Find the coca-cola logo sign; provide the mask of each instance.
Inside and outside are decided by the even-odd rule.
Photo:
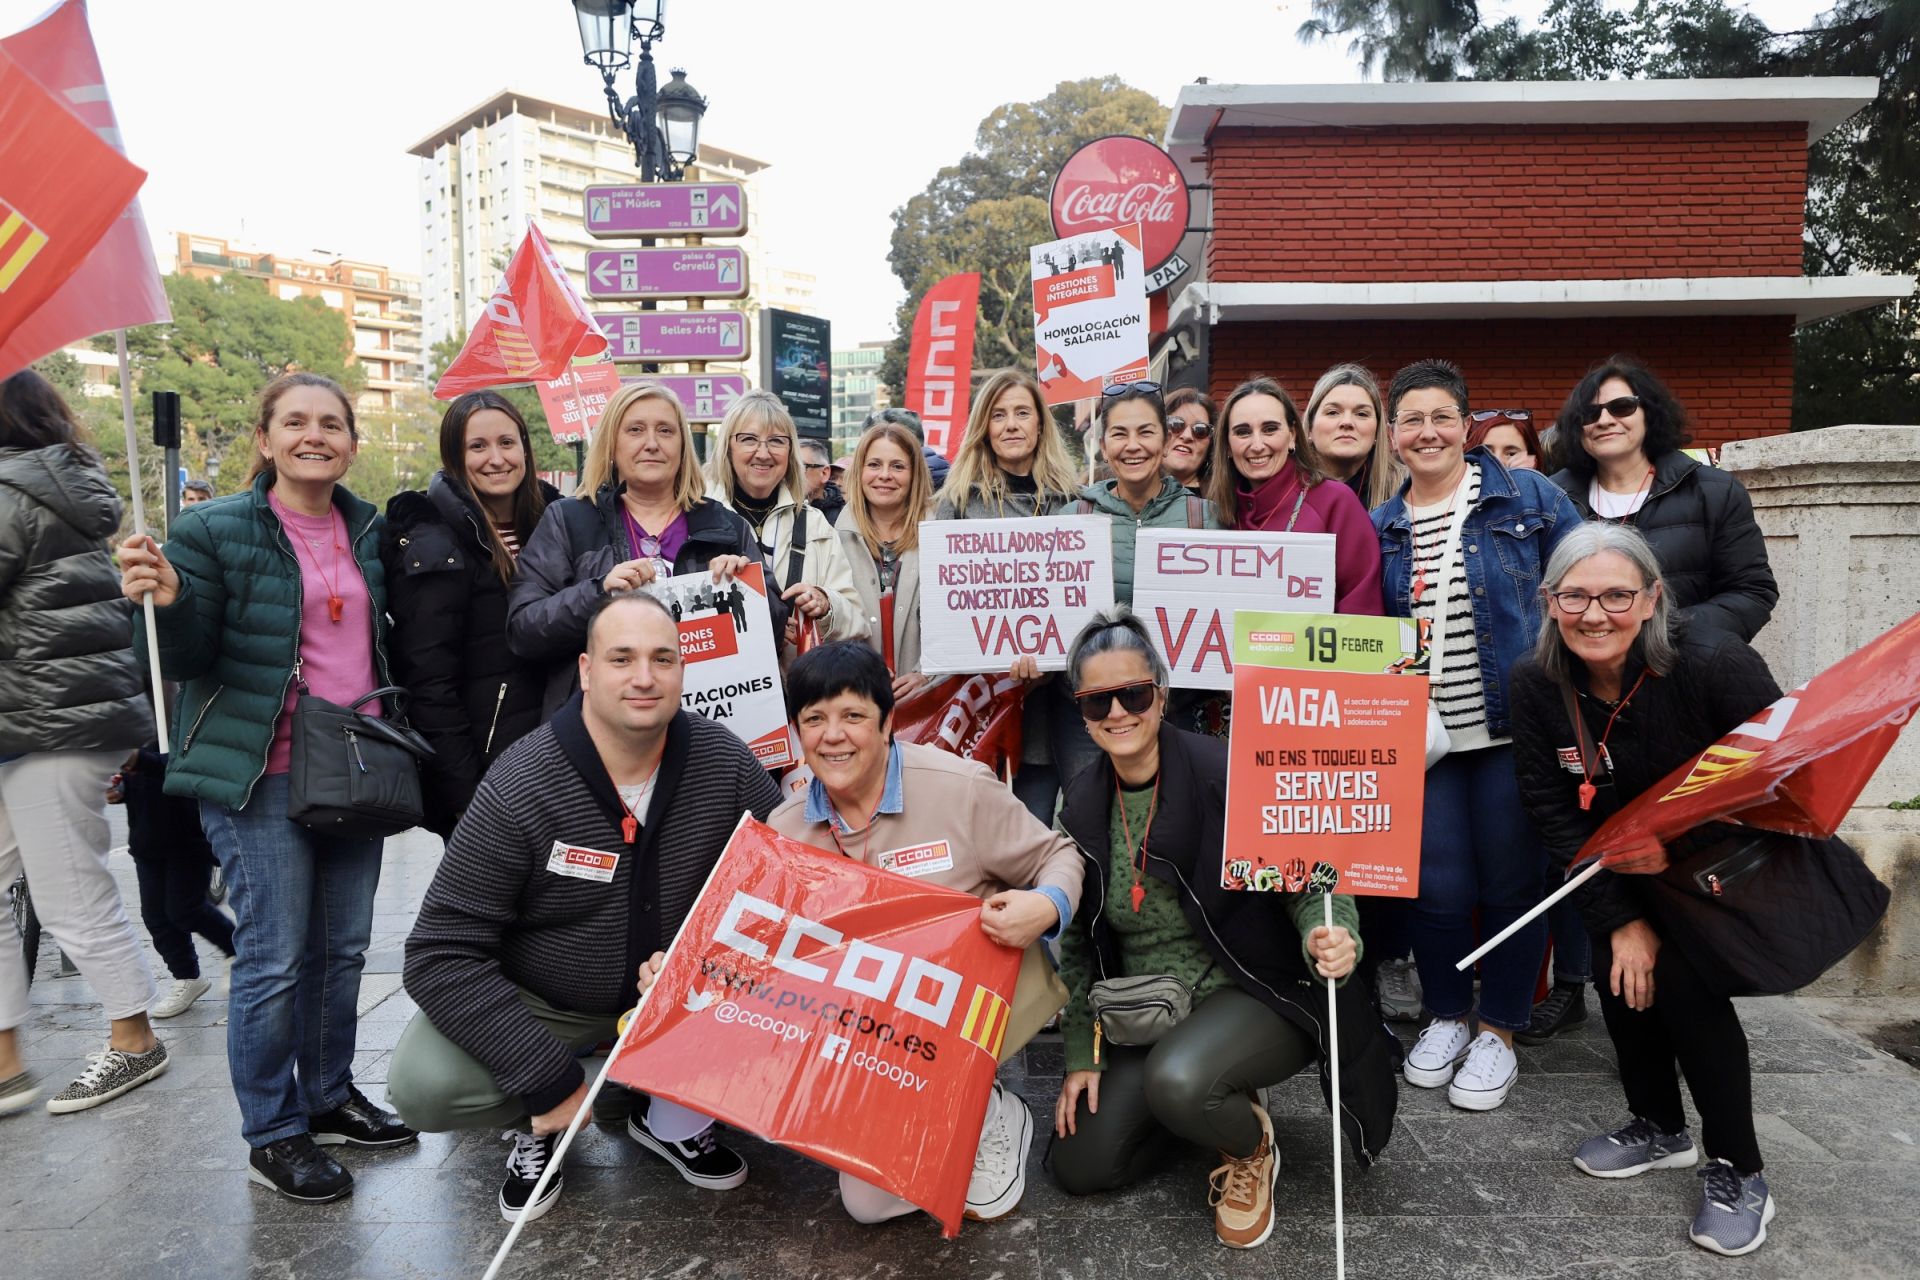
[[[1062,238],[1089,231],[1102,230],[1138,221],[1144,232],[1143,256],[1150,274],[1173,258],[1190,220],[1190,197],[1184,178],[1172,157],[1150,141],[1132,136],[1108,136],[1085,144],[1069,158],[1054,180],[1050,203],[1055,234]]]

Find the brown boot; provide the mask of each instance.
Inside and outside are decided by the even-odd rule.
[[[1274,1217],[1272,1193],[1279,1167],[1270,1115],[1256,1101],[1251,1103],[1264,1135],[1255,1154],[1241,1159],[1221,1152],[1223,1164],[1212,1172],[1210,1202],[1216,1209],[1216,1233],[1221,1242],[1233,1248],[1249,1249],[1263,1244],[1272,1232]]]

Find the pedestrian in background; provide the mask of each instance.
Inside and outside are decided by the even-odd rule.
[[[805,482],[805,501],[815,508],[830,525],[837,523],[846,502],[846,495],[838,480],[827,441],[804,437],[800,442],[800,453]]]
[[[892,676],[895,699],[905,698],[928,683],[921,669],[920,583],[918,529],[930,512],[933,500],[931,477],[916,437],[906,427],[883,421],[865,430],[852,455],[852,483],[837,531],[850,564],[852,580],[868,623],[868,641],[883,657]]]
[[[215,495],[213,487],[208,481],[201,479],[189,479],[182,484],[180,502],[182,506],[189,506],[212,499]]]
[[[0,886],[10,886],[24,874],[40,921],[100,998],[111,1027],[106,1049],[90,1055],[86,1070],[47,1103],[55,1114],[92,1108],[153,1079],[168,1068],[168,1051],[155,1035],[147,1012],[155,997],[154,974],[126,913],[108,863],[107,783],[123,759],[147,737],[154,720],[131,639],[130,605],[120,597],[108,548],[123,507],[97,455],[53,385],[29,369],[0,382]],[[21,1058],[18,1029],[30,1015],[25,955],[10,912],[0,922],[0,1116],[33,1104],[40,1089]]]
[[[1165,396],[1168,441],[1162,467],[1175,481],[1197,495],[1204,496],[1210,474],[1210,443],[1217,411],[1213,402],[1198,388],[1182,387]]]
[[[1717,627],[1750,642],[1768,621],[1779,594],[1748,493],[1733,475],[1690,458],[1681,448],[1687,438],[1688,417],[1681,403],[1651,370],[1629,357],[1615,356],[1589,370],[1569,395],[1556,422],[1565,468],[1551,476],[1585,517],[1628,522],[1644,535],[1659,561],[1673,604],[1694,624]]]
[[[531,437],[519,411],[499,392],[484,390],[461,395],[446,408],[439,430],[440,468],[424,492],[397,493],[388,503],[380,546],[389,591],[394,673],[408,692],[408,719],[435,749],[422,764],[427,828],[448,836],[492,760],[539,722],[543,683],[540,671],[515,657],[507,642],[508,601],[516,560],[558,492],[534,475]]]
[[[1377,380],[1363,365],[1349,363],[1333,366],[1317,381],[1307,407],[1308,435],[1323,473],[1346,484],[1370,513],[1397,493],[1405,472],[1394,454]]]
[[[542,718],[547,718],[578,689],[578,657],[585,645],[587,620],[602,595],[644,587],[659,578],[706,571],[717,584],[762,557],[751,526],[708,495],[692,434],[679,398],[662,383],[638,382],[625,385],[611,397],[591,438],[575,496],[550,503],[520,556],[509,598],[508,640],[515,655],[545,671]],[[769,598],[775,628],[785,627],[786,604]]]
[[[183,734],[167,765],[166,790],[199,800],[202,825],[226,874],[236,921],[227,1038],[228,1062],[249,1150],[249,1179],[298,1202],[323,1203],[350,1194],[354,1179],[322,1146],[392,1147],[415,1141],[415,1134],[364,1095],[353,1081],[358,996],[381,867],[383,840],[330,836],[289,819],[292,711],[303,692],[347,706],[389,682],[386,578],[378,553],[381,513],[342,484],[358,450],[357,426],[351,398],[335,381],[301,371],[276,378],[262,392],[253,438],[253,477],[248,490],[182,511],[164,549],[144,534],[121,544],[122,590],[132,601],[152,593],[163,675],[183,682],[175,722]]]
[[[1523,409],[1481,410],[1472,412],[1466,446],[1469,451],[1484,447],[1493,458],[1508,469],[1541,471],[1544,451],[1530,412]]]
[[[1443,730],[1448,750],[1426,773],[1418,898],[1411,919],[1412,942],[1426,1006],[1434,1016],[1405,1058],[1404,1077],[1419,1088],[1447,1087],[1450,1102],[1467,1110],[1492,1110],[1504,1102],[1519,1075],[1512,1036],[1526,1028],[1546,930],[1538,918],[1480,962],[1477,1035],[1474,976],[1453,967],[1481,935],[1492,936],[1540,900],[1546,857],[1522,810],[1514,780],[1508,674],[1537,634],[1543,613],[1539,590],[1546,561],[1581,517],[1563,493],[1534,472],[1507,470],[1483,450],[1464,451],[1469,409],[1465,375],[1448,361],[1423,360],[1399,370],[1390,386],[1387,405],[1399,454],[1410,474],[1400,493],[1374,511],[1388,612],[1413,620],[1421,649],[1416,670],[1429,674],[1430,708]]]
[[[128,758],[109,786],[108,801],[125,803],[128,832],[128,851],[136,868],[142,920],[174,983],[149,1012],[155,1019],[168,1019],[184,1013],[213,986],[202,970],[193,935],[203,937],[230,961],[235,953],[233,924],[210,900],[211,875],[217,861],[200,822],[198,803],[188,797],[166,795],[163,787],[167,756],[143,747]]]

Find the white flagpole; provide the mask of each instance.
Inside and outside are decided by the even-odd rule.
[[[1328,1035],[1333,1146],[1332,1155],[1336,1240],[1336,1280],[1344,1280],[1345,1272],[1344,1251],[1344,1213],[1340,1076],[1340,1060],[1337,1031],[1336,980],[1330,977],[1326,980],[1328,1003]],[[1333,893],[1329,890],[1323,894],[1325,925],[1330,934],[1335,925],[1333,910]]]
[[[1456,964],[1456,970],[1465,970],[1549,908],[1572,892],[1603,868],[1597,857],[1590,865],[1515,921]]]
[[[124,328],[115,331],[120,388],[135,534],[146,535],[148,531],[145,517],[141,470],[136,434],[129,354]],[[153,594],[147,591],[142,597],[158,748],[161,755],[170,754],[170,747]]]
[[[550,1182],[562,1165],[565,1153],[591,1110],[592,1104],[605,1085],[612,1065],[617,1061],[647,1002],[660,987],[657,980],[640,999],[628,1018],[587,1094],[548,1161],[526,1202],[528,1206],[536,1204]],[[515,1220],[481,1280],[494,1280],[529,1219],[524,1210]],[[695,900],[697,905],[725,860],[724,852],[714,865]],[[668,944],[662,967],[663,972],[681,941],[684,929]],[[752,815],[750,811],[744,811],[729,841],[729,845]]]

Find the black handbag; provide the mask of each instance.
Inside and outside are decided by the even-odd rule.
[[[421,824],[425,816],[418,762],[434,754],[431,745],[403,721],[405,690],[393,685],[373,690],[346,707],[311,694],[302,681],[292,718],[288,817],[318,833],[348,839],[382,839]],[[390,720],[357,709],[373,699],[386,699]]]

